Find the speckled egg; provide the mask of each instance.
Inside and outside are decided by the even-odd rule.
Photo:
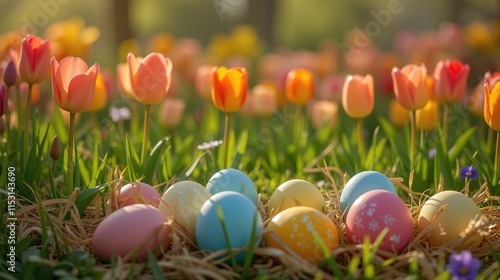
[[[323,212],[325,207],[325,200],[319,189],[311,183],[307,181],[299,179],[292,179],[281,184],[273,193],[269,201],[268,206],[269,214],[274,213],[278,213],[291,207],[300,206],[307,206]]]
[[[397,195],[397,192],[393,184],[388,177],[383,174],[379,172],[373,171],[363,171],[353,176],[346,184],[341,192],[340,201],[341,210],[344,214],[344,220],[347,215],[350,207],[358,197],[365,193],[369,191],[378,189],[385,190]]]
[[[120,190],[118,197],[118,203],[119,207],[122,207],[134,204],[142,203],[143,204],[149,204],[158,207],[161,197],[158,191],[154,188],[146,183],[133,182],[123,186]]]
[[[187,232],[191,233],[194,237],[195,234],[196,220],[201,207],[212,195],[203,185],[193,181],[180,181],[169,187],[165,192],[159,206],[159,210],[166,216],[173,216],[175,220],[185,228]]]
[[[232,191],[224,191],[214,195],[205,202],[201,208],[196,223],[196,240],[197,244],[201,250],[218,251],[228,248],[221,221],[218,215],[218,207],[223,216],[223,219],[230,245],[233,250],[244,247],[251,241],[253,224],[255,224],[255,229],[254,233],[256,238],[264,230],[262,219],[256,207],[252,201],[240,193]],[[235,258],[238,263],[242,263],[247,255],[245,251],[236,254]],[[260,246],[261,242],[261,238],[256,240],[256,246]]]
[[[108,216],[100,223],[96,229],[92,238],[92,247],[95,255],[105,261],[109,260],[114,256],[119,256],[123,257],[136,249],[136,256],[141,260],[147,259],[147,250],[157,252],[162,245],[165,250],[168,247],[169,231],[165,216],[156,207],[144,204],[133,204],[119,209]]]
[[[242,194],[249,198],[256,206],[258,204],[258,200],[257,191],[255,186],[251,179],[244,173],[236,169],[228,168],[219,171],[212,176],[207,184],[206,188],[211,192],[209,193],[215,194],[224,191],[234,191]]]
[[[381,250],[397,254],[402,252],[405,249],[413,235],[413,221],[411,213],[404,201],[396,195],[388,191],[382,190],[373,190],[363,194],[356,199],[346,217],[346,236],[351,244],[361,244],[366,235],[372,244],[384,229],[388,227],[388,231],[379,248]]]
[[[476,204],[468,196],[456,191],[443,191],[434,195],[425,202],[420,211],[418,219],[418,230],[421,232],[430,227],[430,230],[428,239],[432,245],[439,246],[456,240],[467,227],[470,221],[476,217],[482,215]],[[482,236],[476,232],[454,249],[478,248],[482,241]],[[439,211],[443,206],[442,212]]]
[[[272,218],[267,227],[265,235],[265,242],[267,247],[271,247],[283,249],[283,244],[310,263],[318,263],[324,260],[324,256],[322,253],[315,240],[315,235],[319,237],[330,251],[338,247],[339,243],[339,236],[338,231],[334,223],[325,214],[318,210],[310,207],[302,206],[298,206],[285,209]]]

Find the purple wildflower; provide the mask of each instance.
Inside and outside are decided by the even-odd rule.
[[[472,166],[464,166],[464,167],[460,169],[460,178],[463,179],[467,178],[468,179],[474,180],[478,179],[478,173],[476,169]]]
[[[479,268],[481,267],[481,263],[479,259],[472,256],[471,251],[466,250],[459,253],[453,253],[450,257],[449,263],[445,268],[451,273],[452,279],[461,280],[472,280],[477,276]]]
[[[429,159],[433,159],[435,157],[436,153],[436,148],[433,148],[429,150],[428,153],[428,157]]]

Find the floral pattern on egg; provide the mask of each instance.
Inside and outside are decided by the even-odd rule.
[[[330,251],[338,247],[339,241],[338,231],[332,220],[331,220],[319,210],[305,206],[296,206],[284,210],[274,216],[267,228],[265,236],[266,246],[283,249],[282,243],[286,244],[291,250],[311,263],[317,263],[322,261],[324,257],[315,241],[315,236],[319,236]]]
[[[381,244],[380,249],[388,252],[399,253],[403,251],[409,242],[413,234],[413,221],[411,213],[404,202],[397,196],[385,190],[374,190],[361,195],[354,203],[346,218],[346,234],[350,243],[355,244],[363,243],[363,240],[367,235],[372,243],[386,227],[388,232]]]

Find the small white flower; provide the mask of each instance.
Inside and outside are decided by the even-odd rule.
[[[131,119],[131,114],[129,109],[125,107],[119,108],[112,106],[110,109],[109,115],[111,119],[113,122],[117,122],[123,120],[127,120]]]
[[[400,242],[401,236],[397,234],[393,234],[390,238],[391,241],[397,244],[401,243]]]
[[[220,146],[223,142],[222,140],[216,140],[214,141],[204,142],[201,144],[197,146],[198,151],[199,150],[203,150],[210,149]]]
[[[385,225],[392,226],[394,224],[395,220],[395,219],[391,214],[387,214],[383,216],[382,217],[383,222]]]

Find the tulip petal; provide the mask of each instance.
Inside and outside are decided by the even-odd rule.
[[[77,57],[66,57],[60,62],[58,70],[59,74],[58,74],[61,78],[61,82],[60,86],[67,92],[69,92],[69,86],[72,79],[76,76],[85,73],[89,69],[86,63],[81,58]]]
[[[47,69],[49,68],[50,60],[50,43],[49,41],[45,41],[44,43],[40,45],[36,50],[35,48],[35,54],[34,52],[35,59],[34,63],[36,64],[33,68],[34,71],[33,76],[36,82],[40,82],[44,80],[46,78],[47,74]]]
[[[77,113],[82,112],[87,110],[91,104],[94,96],[95,88],[96,81],[99,70],[99,66],[95,64],[85,73],[80,75],[76,75],[70,82],[68,92],[68,111],[73,113]]]
[[[52,89],[54,98],[58,107],[62,108],[66,108],[67,102],[67,94],[62,94],[60,86],[62,84],[60,75],[58,75],[59,64],[56,58],[54,56],[51,60],[51,65],[52,85]],[[62,99],[64,98],[65,100]]]
[[[163,55],[156,53],[152,53],[145,58],[140,65],[135,76],[134,91],[138,100],[146,104],[157,104],[161,102],[166,95],[166,90],[168,82],[167,73],[167,64]]]
[[[128,64],[130,73],[132,89],[134,88],[135,82],[135,76],[140,66],[143,59],[142,57],[136,57],[133,53],[129,53],[127,57]]]
[[[30,80],[30,75],[33,63],[34,63],[34,56],[33,49],[30,43],[29,38],[32,37],[28,35],[25,39],[22,40],[21,48],[19,56],[19,59],[17,67],[18,67],[18,72],[21,78],[22,79],[26,81]]]

